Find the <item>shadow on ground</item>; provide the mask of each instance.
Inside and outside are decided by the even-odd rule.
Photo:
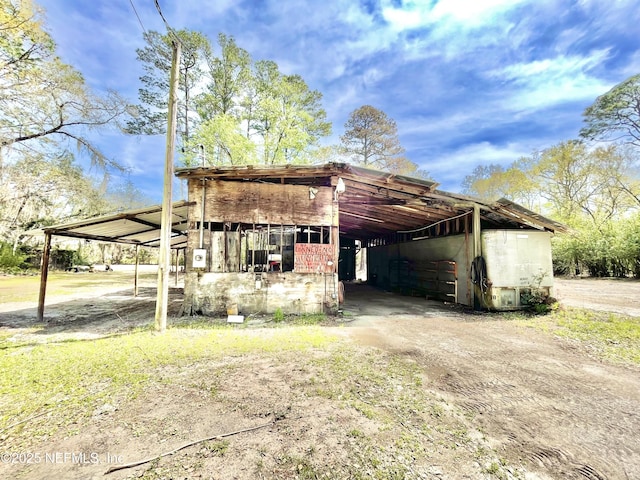
[[[88,298],[78,298],[46,305],[45,312],[45,322],[40,325],[37,321],[37,306],[10,311],[0,312],[0,327],[17,329],[36,328],[32,333],[46,335],[61,333],[83,333],[89,337],[102,336],[109,333],[128,330],[151,324],[155,319],[156,287],[144,287],[139,289],[138,296],[134,296],[132,289],[124,289]],[[169,288],[168,316],[173,317],[179,314],[183,296],[183,288]]]

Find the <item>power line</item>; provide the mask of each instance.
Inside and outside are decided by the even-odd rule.
[[[154,0],[155,5],[157,10],[165,25],[168,31],[174,38],[176,42],[181,43],[179,38],[169,24],[163,14],[158,0]]]
[[[133,2],[133,0],[130,0],[130,3],[135,14],[137,18],[144,33],[146,34],[147,32],[143,24],[139,15]]]

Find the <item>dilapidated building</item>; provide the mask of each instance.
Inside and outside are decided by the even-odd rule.
[[[502,309],[520,307],[534,288],[550,292],[553,277],[551,260],[550,235],[564,226],[506,200],[488,204],[466,196],[439,191],[433,182],[343,164],[332,163],[324,165],[245,166],[182,168],[176,171],[177,176],[187,180],[189,197],[184,312],[189,313],[216,314],[237,308],[241,313],[272,312],[280,309],[285,313],[333,312],[337,310],[342,293],[341,282],[355,279],[357,251],[366,250],[368,283],[399,293],[437,298],[466,305]]]

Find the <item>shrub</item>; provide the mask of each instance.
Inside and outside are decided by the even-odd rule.
[[[279,323],[283,321],[284,319],[284,315],[283,311],[279,306],[275,311],[273,315],[273,320],[277,323]]]
[[[26,255],[25,255],[18,251],[14,251],[12,245],[6,242],[0,242],[0,269],[4,271],[14,272],[21,269],[26,259]]]

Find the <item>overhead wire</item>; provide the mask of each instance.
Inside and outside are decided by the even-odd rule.
[[[130,0],[130,3],[135,14],[142,29],[144,34],[147,34],[147,32],[139,15],[135,6],[133,2],[133,0]]]
[[[177,43],[182,44],[182,43],[177,35],[173,29],[169,24],[164,16],[163,12],[162,11],[158,0],[154,0],[155,5],[157,10],[165,25],[168,31],[174,38]]]

